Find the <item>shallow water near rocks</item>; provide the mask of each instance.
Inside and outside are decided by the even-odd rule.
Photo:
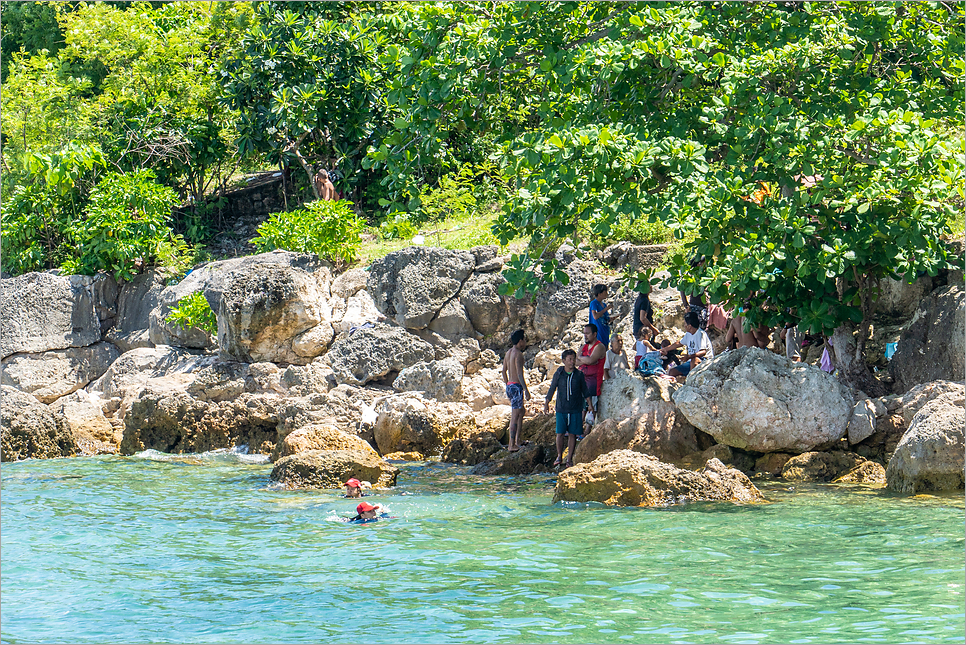
[[[361,526],[337,521],[353,514],[355,503],[331,491],[284,491],[269,487],[270,465],[248,456],[228,453],[176,456],[150,452],[129,458],[105,457],[5,463],[2,468],[1,640],[15,642],[473,643],[831,643],[964,642],[964,506],[962,496],[910,498],[856,487],[766,484],[760,487],[771,503],[762,505],[698,504],[662,509],[613,509],[596,505],[552,504],[553,476],[485,478],[468,475],[468,468],[436,463],[402,464],[397,488],[366,500],[386,504],[395,518]]]

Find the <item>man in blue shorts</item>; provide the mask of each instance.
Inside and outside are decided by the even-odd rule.
[[[548,414],[550,401],[556,393],[556,443],[557,457],[553,467],[561,466],[563,459],[564,434],[569,435],[566,467],[572,467],[577,435],[582,434],[583,420],[583,405],[585,400],[590,411],[595,412],[593,402],[593,393],[589,388],[582,372],[576,370],[576,351],[569,349],[562,353],[563,366],[556,371],[545,399],[544,414]]]
[[[675,377],[686,377],[690,371],[704,360],[713,359],[714,353],[710,339],[706,331],[700,328],[700,320],[698,315],[692,311],[684,316],[686,332],[682,340],[661,348],[662,355],[666,356],[672,351],[680,347],[684,347],[687,353],[680,357],[681,363],[677,366],[669,370],[668,374]]]
[[[506,385],[506,395],[510,401],[511,411],[509,430],[508,452],[517,452],[520,447],[519,437],[525,411],[524,401],[530,399],[530,394],[525,383],[523,365],[524,361],[523,353],[527,345],[524,331],[518,328],[510,337],[510,347],[505,356],[502,369],[502,377]]]

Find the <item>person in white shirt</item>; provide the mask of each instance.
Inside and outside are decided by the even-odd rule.
[[[663,355],[679,347],[685,347],[686,354],[680,357],[683,362],[670,370],[668,374],[675,377],[680,376],[684,377],[703,360],[713,358],[713,349],[707,332],[699,328],[700,320],[696,313],[690,312],[685,315],[685,325],[687,332],[681,340],[664,347],[660,350]]]
[[[610,343],[610,347],[605,354],[604,375],[604,380],[609,379],[614,377],[614,370],[621,368],[625,370],[629,369],[628,361],[623,349],[623,341],[619,334],[615,333],[611,336]]]

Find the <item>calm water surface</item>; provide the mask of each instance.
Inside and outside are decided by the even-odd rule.
[[[367,525],[346,525],[336,518],[353,514],[354,503],[331,492],[280,491],[267,486],[271,467],[231,453],[172,457],[150,452],[131,458],[99,457],[13,463],[2,465],[0,637],[4,642],[217,642],[284,643],[336,642],[679,643],[963,643],[964,637],[964,506],[962,496],[908,498],[854,487],[765,485],[761,489],[773,503],[764,505],[699,504],[668,509],[610,509],[595,505],[552,505],[552,477],[480,478],[467,475],[467,469],[439,463],[404,464],[396,490],[369,498],[387,505],[395,519]]]

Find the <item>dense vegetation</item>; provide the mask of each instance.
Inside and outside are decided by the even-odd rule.
[[[839,364],[862,372],[861,355],[880,279],[937,273],[953,260],[941,240],[963,206],[964,4],[944,2],[813,3],[591,2],[370,3],[352,2],[64,3],[3,4],[3,270],[13,273],[59,266],[75,271],[110,270],[123,276],[154,262],[183,261],[211,235],[218,196],[240,170],[277,167],[287,168],[307,201],[319,197],[322,171],[338,169],[341,192],[355,207],[330,212],[304,207],[319,228],[314,237],[285,224],[299,218],[277,214],[257,239],[264,248],[297,238],[345,261],[357,255],[357,244],[324,238],[359,229],[361,214],[381,240],[408,239],[423,226],[499,215],[492,232],[502,244],[521,237],[528,244],[510,260],[507,289],[522,297],[547,277],[563,278],[552,254],[559,244],[678,240],[671,281],[728,305],[747,304],[753,322],[796,321],[811,332],[841,333]],[[115,222],[125,241],[103,237]],[[173,193],[182,207],[162,216]],[[105,201],[123,183],[126,199]]]

